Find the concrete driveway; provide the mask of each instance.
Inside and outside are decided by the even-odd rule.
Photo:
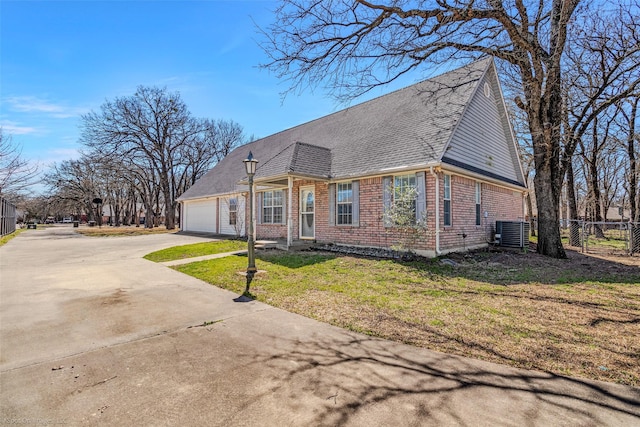
[[[625,426],[640,425],[640,389],[532,372],[424,350],[348,332],[256,302],[236,303],[235,295],[141,258],[144,254],[165,247],[197,242],[203,238],[177,235],[153,235],[137,237],[88,238],[75,234],[70,226],[27,231],[0,248],[0,425],[71,425],[288,426],[505,425],[612,425]]]

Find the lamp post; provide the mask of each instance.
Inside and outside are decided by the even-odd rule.
[[[248,156],[244,161],[249,184],[249,218],[248,241],[248,257],[247,280],[245,294],[249,294],[250,283],[257,270],[255,264],[255,252],[254,229],[254,217],[253,213],[254,209],[253,196],[254,177],[258,161],[254,159],[252,154],[250,151]]]
[[[98,197],[97,197],[93,199],[93,202],[96,206],[96,221],[98,224],[99,228],[101,228],[101,213],[99,209],[100,204],[102,204],[102,199]]]

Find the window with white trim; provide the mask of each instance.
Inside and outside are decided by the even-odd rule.
[[[352,182],[346,182],[344,183],[338,183],[336,186],[336,220],[337,225],[351,225],[353,222],[353,189]]]
[[[230,198],[229,201],[229,225],[236,225],[237,221],[237,198]]]
[[[475,186],[475,223],[476,227],[481,225],[481,183],[476,181]]]
[[[262,201],[262,223],[269,224],[283,224],[283,208],[284,192],[281,190],[275,190],[273,191],[267,191],[262,193],[263,200]]]
[[[443,179],[444,195],[444,209],[443,216],[444,226],[452,226],[451,201],[451,175],[444,175]]]

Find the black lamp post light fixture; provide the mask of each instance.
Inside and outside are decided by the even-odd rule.
[[[254,203],[253,199],[254,189],[254,178],[258,161],[253,156],[250,151],[247,158],[243,160],[248,178],[249,188],[249,216],[248,239],[248,265],[246,273],[246,278],[247,280],[244,295],[249,296],[250,283],[257,271],[255,264],[255,250],[254,227]]]

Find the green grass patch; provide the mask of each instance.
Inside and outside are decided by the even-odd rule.
[[[256,267],[264,272],[255,276],[250,287],[253,298],[277,307],[357,332],[442,351],[511,365],[561,374],[567,372],[584,377],[638,386],[640,382],[636,355],[640,353],[640,332],[637,327],[640,316],[639,268],[594,259],[554,260],[534,254],[508,253],[480,254],[472,259],[460,258],[458,267],[443,266],[436,259],[410,263],[318,253],[268,251],[257,253]],[[247,269],[247,256],[234,256],[173,267],[177,270],[239,295],[245,290],[246,278],[238,273]],[[602,359],[607,361],[607,371],[592,368],[602,365]]]
[[[163,262],[216,254],[230,252],[247,249],[247,243],[235,240],[222,240],[224,241],[207,242],[178,246],[165,249],[147,254],[144,258],[151,261],[158,262]]]
[[[5,244],[9,241],[16,237],[23,232],[27,231],[26,227],[21,229],[16,229],[13,233],[6,235],[1,238],[0,239],[0,246],[4,245]]]

